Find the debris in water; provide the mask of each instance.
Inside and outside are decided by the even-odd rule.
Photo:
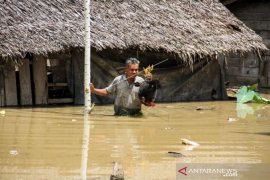
[[[196,142],[192,141],[191,141],[187,139],[181,139],[182,143],[182,144],[187,145],[195,146],[199,146],[201,145]]]
[[[206,108],[199,106],[197,106],[196,109],[197,111],[204,110],[214,110],[215,108],[214,107]]]
[[[95,102],[93,102],[90,107],[89,112],[88,110],[88,115],[89,113],[90,115],[93,110],[95,106]]]
[[[228,122],[234,122],[238,120],[238,119],[230,117],[228,118]]]
[[[0,113],[3,117],[5,114],[5,110],[0,110]]]
[[[240,88],[229,88],[225,89],[227,90],[227,96],[232,99],[236,99],[236,95],[239,89]]]
[[[124,180],[124,174],[123,167],[119,164],[117,162],[113,162],[113,171],[110,177],[110,180]]]
[[[167,105],[169,106],[165,106],[165,108],[174,108],[174,106],[173,106]]]
[[[184,146],[183,150],[187,151],[191,151],[195,149],[193,148],[197,148],[198,146],[191,145],[188,145]]]
[[[10,149],[9,154],[14,156],[18,155],[18,151],[16,150],[11,150]]]
[[[181,153],[177,152],[169,151],[168,154],[169,154],[173,157],[187,157]]]
[[[173,130],[175,128],[168,127],[163,128],[166,130]]]

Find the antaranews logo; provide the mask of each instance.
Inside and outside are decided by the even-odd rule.
[[[257,163],[177,163],[174,171],[175,171],[177,180],[184,179],[224,179],[222,178],[231,179],[239,179],[240,177],[246,179],[250,179],[250,175],[252,174],[256,175],[257,180],[258,179],[270,179],[270,164],[261,163],[255,164]]]
[[[187,176],[187,165],[186,167],[179,169],[178,172],[186,176]]]

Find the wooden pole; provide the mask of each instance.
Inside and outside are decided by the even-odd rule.
[[[84,0],[85,10],[85,52],[84,65],[85,63],[84,72],[84,90],[85,98],[84,96],[85,102],[84,104],[85,110],[88,114],[89,113],[91,109],[91,94],[89,84],[90,86],[91,72],[91,38],[90,17],[90,12],[91,0]]]
[[[91,72],[91,37],[90,18],[90,14],[91,0],[84,0],[84,4],[85,12],[84,10],[85,22],[85,47],[84,68],[84,125],[83,136],[82,149],[81,170],[81,179],[83,180],[87,180],[87,171],[88,153],[89,147],[90,127],[90,123],[89,119],[90,115],[89,114],[91,110],[91,94],[89,84],[90,86]]]

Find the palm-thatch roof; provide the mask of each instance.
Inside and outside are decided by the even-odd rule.
[[[262,38],[257,35],[240,21],[219,2],[216,0],[92,0],[91,9],[91,28],[92,47],[99,51],[107,48],[116,49],[124,49],[133,48],[142,50],[159,51],[176,54],[185,61],[192,62],[195,56],[205,57],[220,53],[256,51],[262,51],[268,49],[262,42]],[[22,56],[27,52],[38,54],[46,54],[50,52],[57,52],[72,47],[84,47],[84,29],[83,0],[19,0],[15,1],[9,0],[0,0],[0,58]]]

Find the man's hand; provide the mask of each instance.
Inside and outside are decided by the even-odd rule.
[[[95,88],[93,84],[91,82],[90,85],[89,84],[91,92],[94,93],[95,93]]]
[[[153,77],[152,75],[153,74],[149,72],[149,74],[148,72],[145,76],[145,79],[151,81]]]
[[[89,84],[91,93],[101,96],[107,96],[108,94],[107,90],[104,88],[105,89],[101,89],[95,88],[95,87],[93,83],[91,83]]]

